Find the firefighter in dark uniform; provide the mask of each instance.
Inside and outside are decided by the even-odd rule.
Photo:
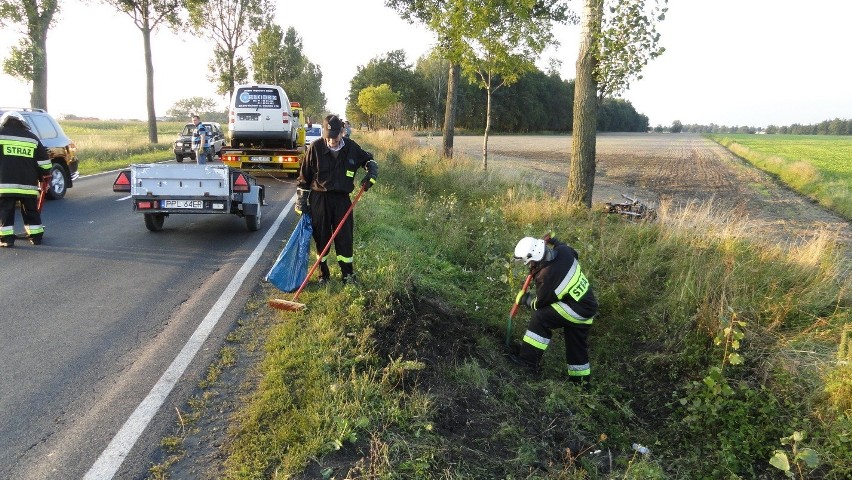
[[[510,356],[512,361],[533,371],[539,371],[542,357],[551,342],[553,328],[562,328],[564,333],[568,376],[570,381],[579,382],[587,381],[591,372],[588,351],[588,334],[598,308],[598,304],[589,282],[581,268],[577,253],[574,249],[554,238],[546,240],[527,237],[519,241],[515,249],[514,257],[528,265],[535,281],[535,294],[528,292],[519,292],[516,302],[533,310],[532,317],[517,353]]]
[[[38,206],[40,178],[49,182],[51,165],[47,151],[20,113],[15,111],[9,111],[0,116],[0,247],[13,247],[15,239],[14,226],[16,202],[20,202],[21,213],[28,240],[34,245],[41,244],[44,231]]]
[[[364,168],[367,172],[361,183],[366,192],[377,180],[378,166],[371,153],[364,151],[355,141],[342,137],[343,123],[337,115],[329,115],[323,120],[322,138],[316,140],[309,145],[300,168],[297,186],[297,200],[295,209],[298,214],[309,210],[318,255],[325,248],[335,229],[351,205],[350,193],[354,190],[355,173],[360,168]],[[353,242],[354,222],[352,214],[346,220],[334,240],[334,248],[344,284],[355,280],[353,265]],[[330,275],[327,260],[328,254],[320,262],[320,283],[328,281]]]

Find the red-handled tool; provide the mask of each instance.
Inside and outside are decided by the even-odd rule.
[[[517,312],[520,305],[516,300],[510,311],[507,323],[506,337],[505,342],[506,346],[510,345],[512,329],[513,329],[513,318]],[[521,295],[515,298],[519,298],[528,291],[531,282],[533,277],[532,271],[527,276],[521,290]],[[551,236],[550,234],[546,234],[542,239],[546,242],[550,240]]]

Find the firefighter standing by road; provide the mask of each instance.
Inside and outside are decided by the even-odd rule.
[[[9,111],[0,116],[0,247],[13,247],[15,239],[14,224],[16,202],[20,202],[21,214],[30,243],[37,245],[41,244],[44,231],[38,206],[40,178],[49,182],[51,165],[47,152],[36,134],[32,132],[22,115],[15,111]]]
[[[300,215],[309,208],[313,230],[313,237],[319,254],[328,243],[336,227],[351,205],[350,193],[354,190],[355,171],[363,167],[367,172],[361,183],[366,192],[377,180],[378,166],[371,153],[365,151],[354,141],[348,138],[342,138],[343,123],[337,115],[329,115],[323,120],[322,138],[311,143],[307,148],[305,156],[300,168],[297,186],[297,201],[294,210]],[[354,222],[351,214],[333,241],[344,284],[355,280],[353,264],[353,244]],[[330,275],[326,256],[320,263],[320,283],[326,282]]]
[[[527,237],[520,240],[516,246],[514,256],[529,266],[536,285],[535,294],[521,291],[515,301],[533,310],[532,317],[518,351],[509,357],[512,361],[533,371],[539,371],[542,357],[551,342],[553,328],[563,328],[566,348],[567,373],[571,382],[587,381],[591,371],[588,352],[588,335],[598,304],[588,280],[581,269],[577,253],[574,249],[554,238],[546,240]]]

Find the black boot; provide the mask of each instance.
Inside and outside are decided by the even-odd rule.
[[[320,265],[320,274],[319,283],[322,284],[326,284],[328,281],[330,277],[330,273],[329,268],[326,262],[321,262]]]
[[[3,235],[5,236],[0,236],[0,247],[14,247],[15,235]]]

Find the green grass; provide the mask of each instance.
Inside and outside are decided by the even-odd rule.
[[[148,143],[147,122],[135,121],[97,121],[65,120],[60,122],[64,132],[77,144],[79,164],[78,169],[81,175],[96,173],[125,167],[133,163],[146,163],[167,160],[173,157],[172,149],[174,140],[185,124],[184,122],[158,122],[158,144]]]
[[[779,474],[768,462],[776,450],[794,455],[780,440],[798,430],[807,433],[802,445],[819,453],[819,467],[803,469],[808,478],[846,478],[852,471],[850,388],[842,386],[852,367],[838,362],[838,346],[849,334],[850,280],[830,242],[819,239],[791,250],[752,244],[731,233],[739,228],[710,211],[662,212],[657,224],[635,224],[583,210],[573,210],[535,188],[506,184],[497,175],[482,173],[476,164],[440,161],[433,153],[415,147],[401,135],[360,137],[381,163],[380,180],[356,208],[356,265],[362,285],[310,287],[300,298],[309,308],[300,313],[266,311],[277,320],[268,333],[267,354],[259,369],[261,381],[233,422],[226,463],[229,478],[349,477],[396,478],[755,478]],[[602,306],[591,334],[594,385],[587,391],[565,382],[562,335],[557,331],[540,377],[528,378],[501,355],[508,311],[526,272],[508,260],[517,238],[552,231],[577,249]],[[524,311],[515,317],[514,338],[520,338],[529,315]],[[629,447],[635,441],[651,448],[651,457],[638,457]],[[269,297],[290,298],[270,288]]]
[[[845,136],[782,135],[760,135],[732,134],[730,135],[710,135],[709,137],[756,166],[779,177],[782,181],[798,191],[812,198],[848,219],[852,219],[852,156],[852,138]]]

